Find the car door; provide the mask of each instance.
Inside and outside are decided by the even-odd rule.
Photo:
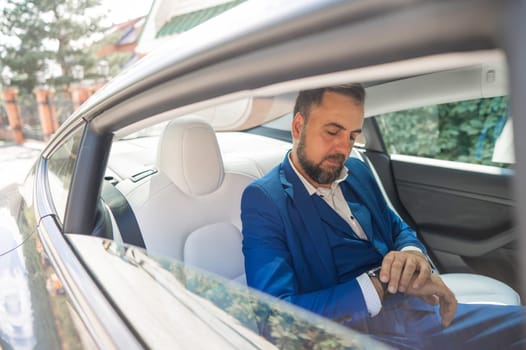
[[[500,280],[518,290],[517,249],[517,236],[513,219],[514,203],[512,185],[514,172],[513,165],[509,163],[510,154],[504,160],[501,155],[494,154],[495,144],[512,143],[511,138],[499,137],[511,118],[508,111],[508,98],[498,93],[491,97],[475,94],[461,94],[453,92],[437,98],[424,100],[418,107],[411,106],[391,112],[379,113],[365,121],[364,129],[367,139],[365,155],[376,171],[392,204],[402,217],[414,227],[429,249],[430,253],[441,272],[467,272],[483,274]],[[434,84],[432,79],[427,79],[429,84]],[[384,111],[388,110],[387,106],[383,106]]]

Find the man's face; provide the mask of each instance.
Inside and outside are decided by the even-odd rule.
[[[293,137],[295,141],[293,153],[293,162],[299,170],[313,185],[328,187],[339,175],[353,147],[355,139],[361,131],[363,122],[363,106],[351,97],[332,92],[325,92],[320,105],[311,107],[307,124],[305,118],[299,112],[294,118],[292,126]]]

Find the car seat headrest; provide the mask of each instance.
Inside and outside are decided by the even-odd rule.
[[[187,194],[197,196],[212,193],[221,186],[224,176],[223,162],[215,133],[211,126],[201,118],[193,116],[185,116],[174,120],[168,123],[160,139],[157,160],[157,168],[163,173],[178,187]]]

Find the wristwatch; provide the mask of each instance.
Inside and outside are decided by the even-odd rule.
[[[371,277],[375,277],[380,283],[382,287],[382,290],[385,297],[386,293],[388,287],[388,283],[386,283],[382,282],[380,278],[379,273],[381,269],[381,265],[377,267],[372,269],[367,272],[367,274],[371,279]]]

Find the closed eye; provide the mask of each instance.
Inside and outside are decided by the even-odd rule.
[[[326,127],[325,130],[326,133],[332,136],[335,136],[339,134],[344,128],[338,125],[331,124]]]

